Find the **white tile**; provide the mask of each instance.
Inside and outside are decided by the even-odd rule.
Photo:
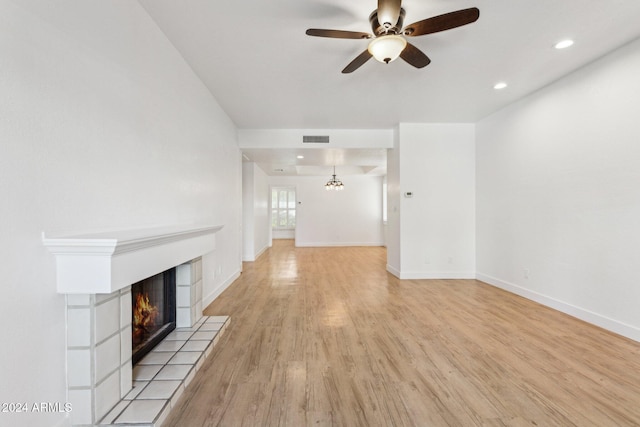
[[[127,325],[120,333],[121,363],[122,363],[131,359],[132,355],[132,330],[131,325]]]
[[[183,393],[186,386],[183,382],[179,388],[178,386],[178,388],[171,399],[171,407],[173,408],[177,404],[180,397]]]
[[[180,351],[175,354],[167,364],[195,364],[202,355],[203,353],[198,351],[192,352],[184,351]]]
[[[161,427],[163,426],[165,421],[169,414],[171,409],[171,402],[168,402],[163,409],[160,414],[156,419],[154,423],[153,427]]]
[[[100,342],[111,335],[115,334],[120,328],[120,319],[119,310],[120,308],[119,299],[115,298],[95,307],[95,337],[96,343]]]
[[[190,315],[191,320],[192,324],[196,319],[199,319],[199,315],[198,317],[196,313],[196,308],[194,305],[192,308],[191,306]]]
[[[95,305],[98,305],[107,300],[109,300],[113,298],[117,298],[119,295],[119,291],[118,291],[108,294],[95,294]]]
[[[189,339],[192,335],[194,331],[188,331],[174,330],[165,337],[164,339],[170,341],[180,340],[185,341]]]
[[[116,335],[95,347],[95,379],[96,383],[101,381],[114,370],[118,368],[120,364],[120,335]]]
[[[67,306],[89,306],[91,303],[90,295],[86,294],[67,294],[66,296],[67,302]]]
[[[96,420],[102,419],[120,400],[120,379],[119,372],[115,372],[95,388],[95,410]]]
[[[176,289],[176,303],[178,307],[191,307],[191,286],[178,286]]]
[[[202,280],[198,280],[200,281],[196,282],[195,287],[196,302],[202,302],[202,291],[203,287]]]
[[[136,365],[133,369],[133,380],[138,381],[151,380],[159,372],[163,365]]]
[[[199,331],[194,333],[190,339],[191,340],[201,340],[212,341],[215,336],[217,335],[217,331],[203,331],[199,330]]]
[[[122,413],[129,403],[128,401],[120,401],[100,422],[100,424],[108,424],[106,425],[112,424],[115,419]]]
[[[229,316],[208,316],[208,318],[206,320],[207,323],[221,323],[219,322],[225,323],[229,318]]]
[[[196,301],[196,298],[195,285],[191,285],[190,288],[190,299],[189,304],[190,306],[194,306]]]
[[[180,328],[187,328],[192,326],[190,308],[176,308],[176,326]]]
[[[91,386],[91,355],[90,350],[68,350],[67,353],[68,379],[70,387]]]
[[[176,282],[177,286],[186,286],[191,285],[191,267],[190,263],[186,263],[176,267]]]
[[[123,398],[132,390],[133,384],[133,375],[131,363],[130,362],[120,366],[120,386],[121,388],[120,397]]]
[[[197,330],[200,331],[212,331],[216,332],[220,330],[224,324],[220,323],[205,323]]]
[[[84,346],[87,347],[91,345],[91,323],[90,308],[84,308],[80,309],[76,308],[69,308],[67,311],[67,346],[72,347]]]
[[[152,351],[146,355],[143,359],[138,362],[138,365],[164,365],[174,356],[175,352],[164,352]]]
[[[165,400],[136,400],[131,402],[122,414],[116,419],[116,423],[126,424],[127,423],[153,423],[168,402]]]
[[[203,264],[201,256],[200,258],[195,259],[193,263],[194,265],[195,270],[194,275],[195,277],[194,282],[195,282],[202,279],[202,272]]]
[[[164,381],[156,380],[150,382],[147,386],[136,398],[136,400],[141,399],[170,399],[173,395],[176,390],[181,386],[182,382],[178,380],[168,380]]]
[[[132,322],[132,299],[131,292],[121,293],[120,300],[120,326],[121,328],[126,325],[130,325]]]
[[[155,377],[156,380],[183,380],[192,369],[192,365],[165,365]]]
[[[193,327],[184,327],[176,328],[176,332],[194,332],[198,330],[198,325],[194,325]]]
[[[194,379],[197,368],[196,370],[195,368],[190,371],[189,372],[184,380],[184,385],[185,387]]]
[[[204,351],[210,343],[210,341],[196,341],[190,340],[183,346],[182,351]]]
[[[164,352],[162,351],[170,352],[174,352],[180,350],[180,348],[184,345],[186,341],[179,340],[177,341],[170,341],[164,340],[158,344],[154,349],[154,351],[159,352]]]
[[[133,381],[133,385],[131,391],[122,399],[127,400],[131,400],[135,399],[140,392],[149,384],[149,381]]]
[[[68,390],[68,396],[69,402],[72,406],[72,410],[69,414],[71,423],[73,425],[84,425],[93,424],[92,411],[92,397],[91,390]]]
[[[203,313],[202,302],[200,301],[196,303],[195,308],[195,317],[196,319],[200,319],[202,317]]]

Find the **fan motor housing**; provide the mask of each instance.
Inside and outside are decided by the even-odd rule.
[[[388,34],[399,34],[402,29],[405,16],[405,10],[401,7],[398,21],[392,26],[386,26],[380,23],[378,19],[378,13],[377,9],[372,12],[369,19],[373,33],[377,36]]]

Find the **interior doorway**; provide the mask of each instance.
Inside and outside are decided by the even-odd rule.
[[[271,217],[272,239],[295,239],[296,221],[296,188],[291,186],[271,187]]]

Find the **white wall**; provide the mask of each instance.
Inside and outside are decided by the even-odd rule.
[[[140,6],[131,0],[83,0],[60,2],[26,0],[0,1],[0,94],[0,216],[2,297],[0,301],[0,321],[4,325],[0,358],[0,402],[66,402],[64,296],[56,294],[54,258],[41,244],[41,232],[77,232],[159,225],[199,223],[225,224],[217,236],[218,251],[204,260],[205,299],[210,299],[239,272],[241,256],[241,166],[234,125]],[[15,426],[54,426],[64,424],[64,413],[5,414],[0,414],[0,424]]]
[[[295,186],[298,204],[296,215],[296,246],[382,246],[384,242],[382,228],[382,176],[341,176],[337,167],[338,177],[344,182],[345,190],[338,192],[325,190],[324,185],[330,177],[270,177],[270,185],[275,186]]]
[[[400,174],[400,155],[402,151],[399,141],[399,127],[394,128],[394,149],[387,149],[387,223],[385,231],[385,242],[387,249],[387,270],[399,277],[401,268],[401,212],[400,187],[401,189]]]
[[[640,341],[640,292],[638,267],[640,263],[640,128],[638,120],[640,109],[640,41],[636,41],[477,124],[477,271],[480,279],[556,308]]]
[[[268,176],[253,162],[244,162],[243,168],[243,261],[253,261],[270,246],[270,236],[269,232],[270,222],[269,203],[270,197]]]
[[[399,124],[398,147],[390,151],[391,162],[389,180],[390,209],[389,216],[389,241],[397,240],[400,247],[388,246],[388,270],[403,279],[434,278],[475,278],[475,140],[473,124]],[[411,198],[405,197],[406,192],[414,194]],[[392,211],[397,208],[399,214]],[[391,235],[399,233],[401,237]]]
[[[242,162],[242,199],[243,221],[242,237],[243,241],[243,246],[242,250],[243,256],[243,261],[255,261],[255,253],[254,230],[255,226],[254,215],[254,173],[255,163]]]

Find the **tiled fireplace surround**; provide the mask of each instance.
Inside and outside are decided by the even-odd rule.
[[[43,234],[43,242],[56,257],[58,292],[66,294],[67,368],[68,399],[73,408],[70,414],[72,426],[97,425],[115,407],[131,393],[134,382],[131,338],[132,318],[131,284],[176,266],[176,328],[183,331],[194,330],[205,323],[202,317],[202,256],[215,250],[215,234],[222,226],[149,229],[66,237],[47,238]],[[211,319],[224,324],[224,318]]]

